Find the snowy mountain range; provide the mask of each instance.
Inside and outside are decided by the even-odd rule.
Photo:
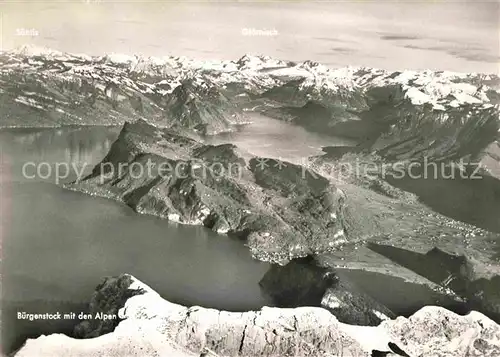
[[[2,107],[9,105],[0,126],[52,126],[66,123],[81,124],[115,124],[131,119],[144,118],[159,124],[168,124],[169,105],[181,91],[175,89],[187,82],[197,86],[192,95],[205,90],[212,90],[212,98],[197,98],[202,102],[219,101],[219,111],[227,111],[235,103],[245,103],[243,109],[263,110],[284,105],[300,106],[312,101],[359,112],[370,106],[367,94],[375,89],[399,87],[401,96],[415,106],[429,106],[434,111],[444,111],[465,106],[472,106],[477,110],[487,109],[498,105],[500,97],[500,81],[498,76],[474,73],[466,74],[448,72],[414,71],[391,72],[372,68],[350,67],[333,69],[311,61],[299,63],[278,60],[263,56],[245,56],[235,61],[198,61],[182,57],[145,57],[113,54],[93,57],[86,55],[65,53],[49,49],[30,46],[24,46],[14,50],[0,53],[0,90]],[[201,121],[211,121],[200,113]]]
[[[442,71],[391,71],[362,67],[329,68],[312,60],[298,63],[261,56],[246,55],[235,61],[199,61],[182,57],[147,57],[113,54],[98,56],[65,53],[45,48],[25,46],[14,50],[0,53],[0,102],[2,109],[1,127],[81,125],[116,125],[141,119],[156,126],[187,129],[202,135],[234,130],[234,124],[249,123],[253,112],[287,121],[317,132],[355,139],[364,150],[381,152],[392,159],[403,160],[426,156],[438,159],[478,158],[499,161],[499,130],[500,79],[497,75],[472,73],[467,74]]]

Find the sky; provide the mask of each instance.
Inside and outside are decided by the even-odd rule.
[[[287,60],[314,60],[333,67],[351,66],[367,66],[393,70],[414,69],[446,70],[464,72],[499,73],[499,2],[438,0],[418,1],[304,1],[204,2],[187,1],[181,2],[152,0],[144,1],[77,0],[71,1],[18,1],[0,0],[0,45],[4,51],[29,43],[68,52],[102,55],[108,53],[140,54],[146,56],[178,55],[202,59],[237,59],[246,54],[261,54]]]

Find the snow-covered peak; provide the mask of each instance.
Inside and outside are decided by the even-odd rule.
[[[11,53],[23,56],[40,56],[50,58],[68,58],[69,56],[64,53],[60,51],[54,50],[47,47],[33,45],[31,44],[26,44],[12,50]]]
[[[138,56],[134,56],[123,54],[116,53],[112,53],[104,56],[103,59],[106,63],[119,64],[124,65],[122,64],[136,65],[139,60]]]
[[[224,87],[230,83],[239,83],[252,92],[258,93],[283,84],[295,79],[302,79],[299,89],[322,96],[339,92],[365,91],[375,87],[399,85],[403,89],[405,97],[415,105],[431,104],[434,109],[438,110],[470,104],[482,105],[488,108],[497,103],[491,103],[490,95],[492,90],[500,96],[500,80],[494,75],[470,74],[428,70],[422,71],[407,70],[403,71],[390,71],[365,67],[330,68],[317,62],[309,61],[298,63],[289,62],[260,55],[246,55],[235,61],[221,60],[202,61],[180,56],[146,57],[113,53],[100,57],[74,55],[37,46],[27,45],[4,54],[4,61],[0,63],[0,72],[15,69],[29,69],[45,72],[65,72],[97,78],[101,77],[107,81],[130,81],[130,74],[137,74],[141,80],[145,76],[151,78],[142,86],[151,92],[151,82],[162,82],[161,93],[167,93],[162,81],[166,80],[172,83],[171,88],[175,87],[179,81],[184,79],[207,80],[219,87]]]
[[[290,63],[282,60],[275,59],[269,56],[259,55],[254,55],[246,54],[239,59],[236,63],[238,70],[244,70],[259,71],[263,69],[283,67],[287,67]]]

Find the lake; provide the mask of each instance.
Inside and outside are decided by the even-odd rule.
[[[253,260],[247,248],[241,242],[199,227],[174,224],[154,217],[137,214],[129,207],[113,201],[63,189],[54,183],[54,176],[48,176],[48,168],[41,174],[45,178],[27,179],[22,172],[23,164],[28,162],[41,163],[71,162],[88,171],[103,158],[118,134],[119,128],[86,127],[82,128],[5,130],[0,132],[1,165],[0,186],[2,249],[2,283],[3,325],[10,327],[4,330],[3,346],[9,350],[18,346],[27,337],[56,331],[69,332],[75,323],[66,322],[54,323],[16,321],[17,311],[38,312],[84,309],[101,277],[129,273],[151,286],[164,297],[174,302],[237,311],[257,309],[269,303],[261,293],[258,283],[268,268],[267,264]],[[75,177],[73,172],[65,181]]]

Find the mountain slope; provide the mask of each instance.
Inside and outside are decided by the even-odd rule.
[[[310,307],[286,309],[264,307],[258,311],[235,313],[197,307],[184,307],[162,299],[154,290],[127,274],[107,279],[98,286],[90,304],[92,316],[101,313],[121,316],[120,321],[109,320],[105,323],[97,320],[82,322],[81,329],[96,338],[77,340],[58,334],[31,339],[17,352],[16,356],[53,355],[93,356],[102,354],[140,356],[148,355],[193,356],[214,354],[220,356],[379,356],[389,355],[410,356],[496,356],[500,351],[500,326],[477,311],[462,317],[440,307],[425,307],[410,317],[386,321],[375,327],[350,325],[341,323],[325,309]],[[117,325],[113,332],[109,333],[107,326]]]

